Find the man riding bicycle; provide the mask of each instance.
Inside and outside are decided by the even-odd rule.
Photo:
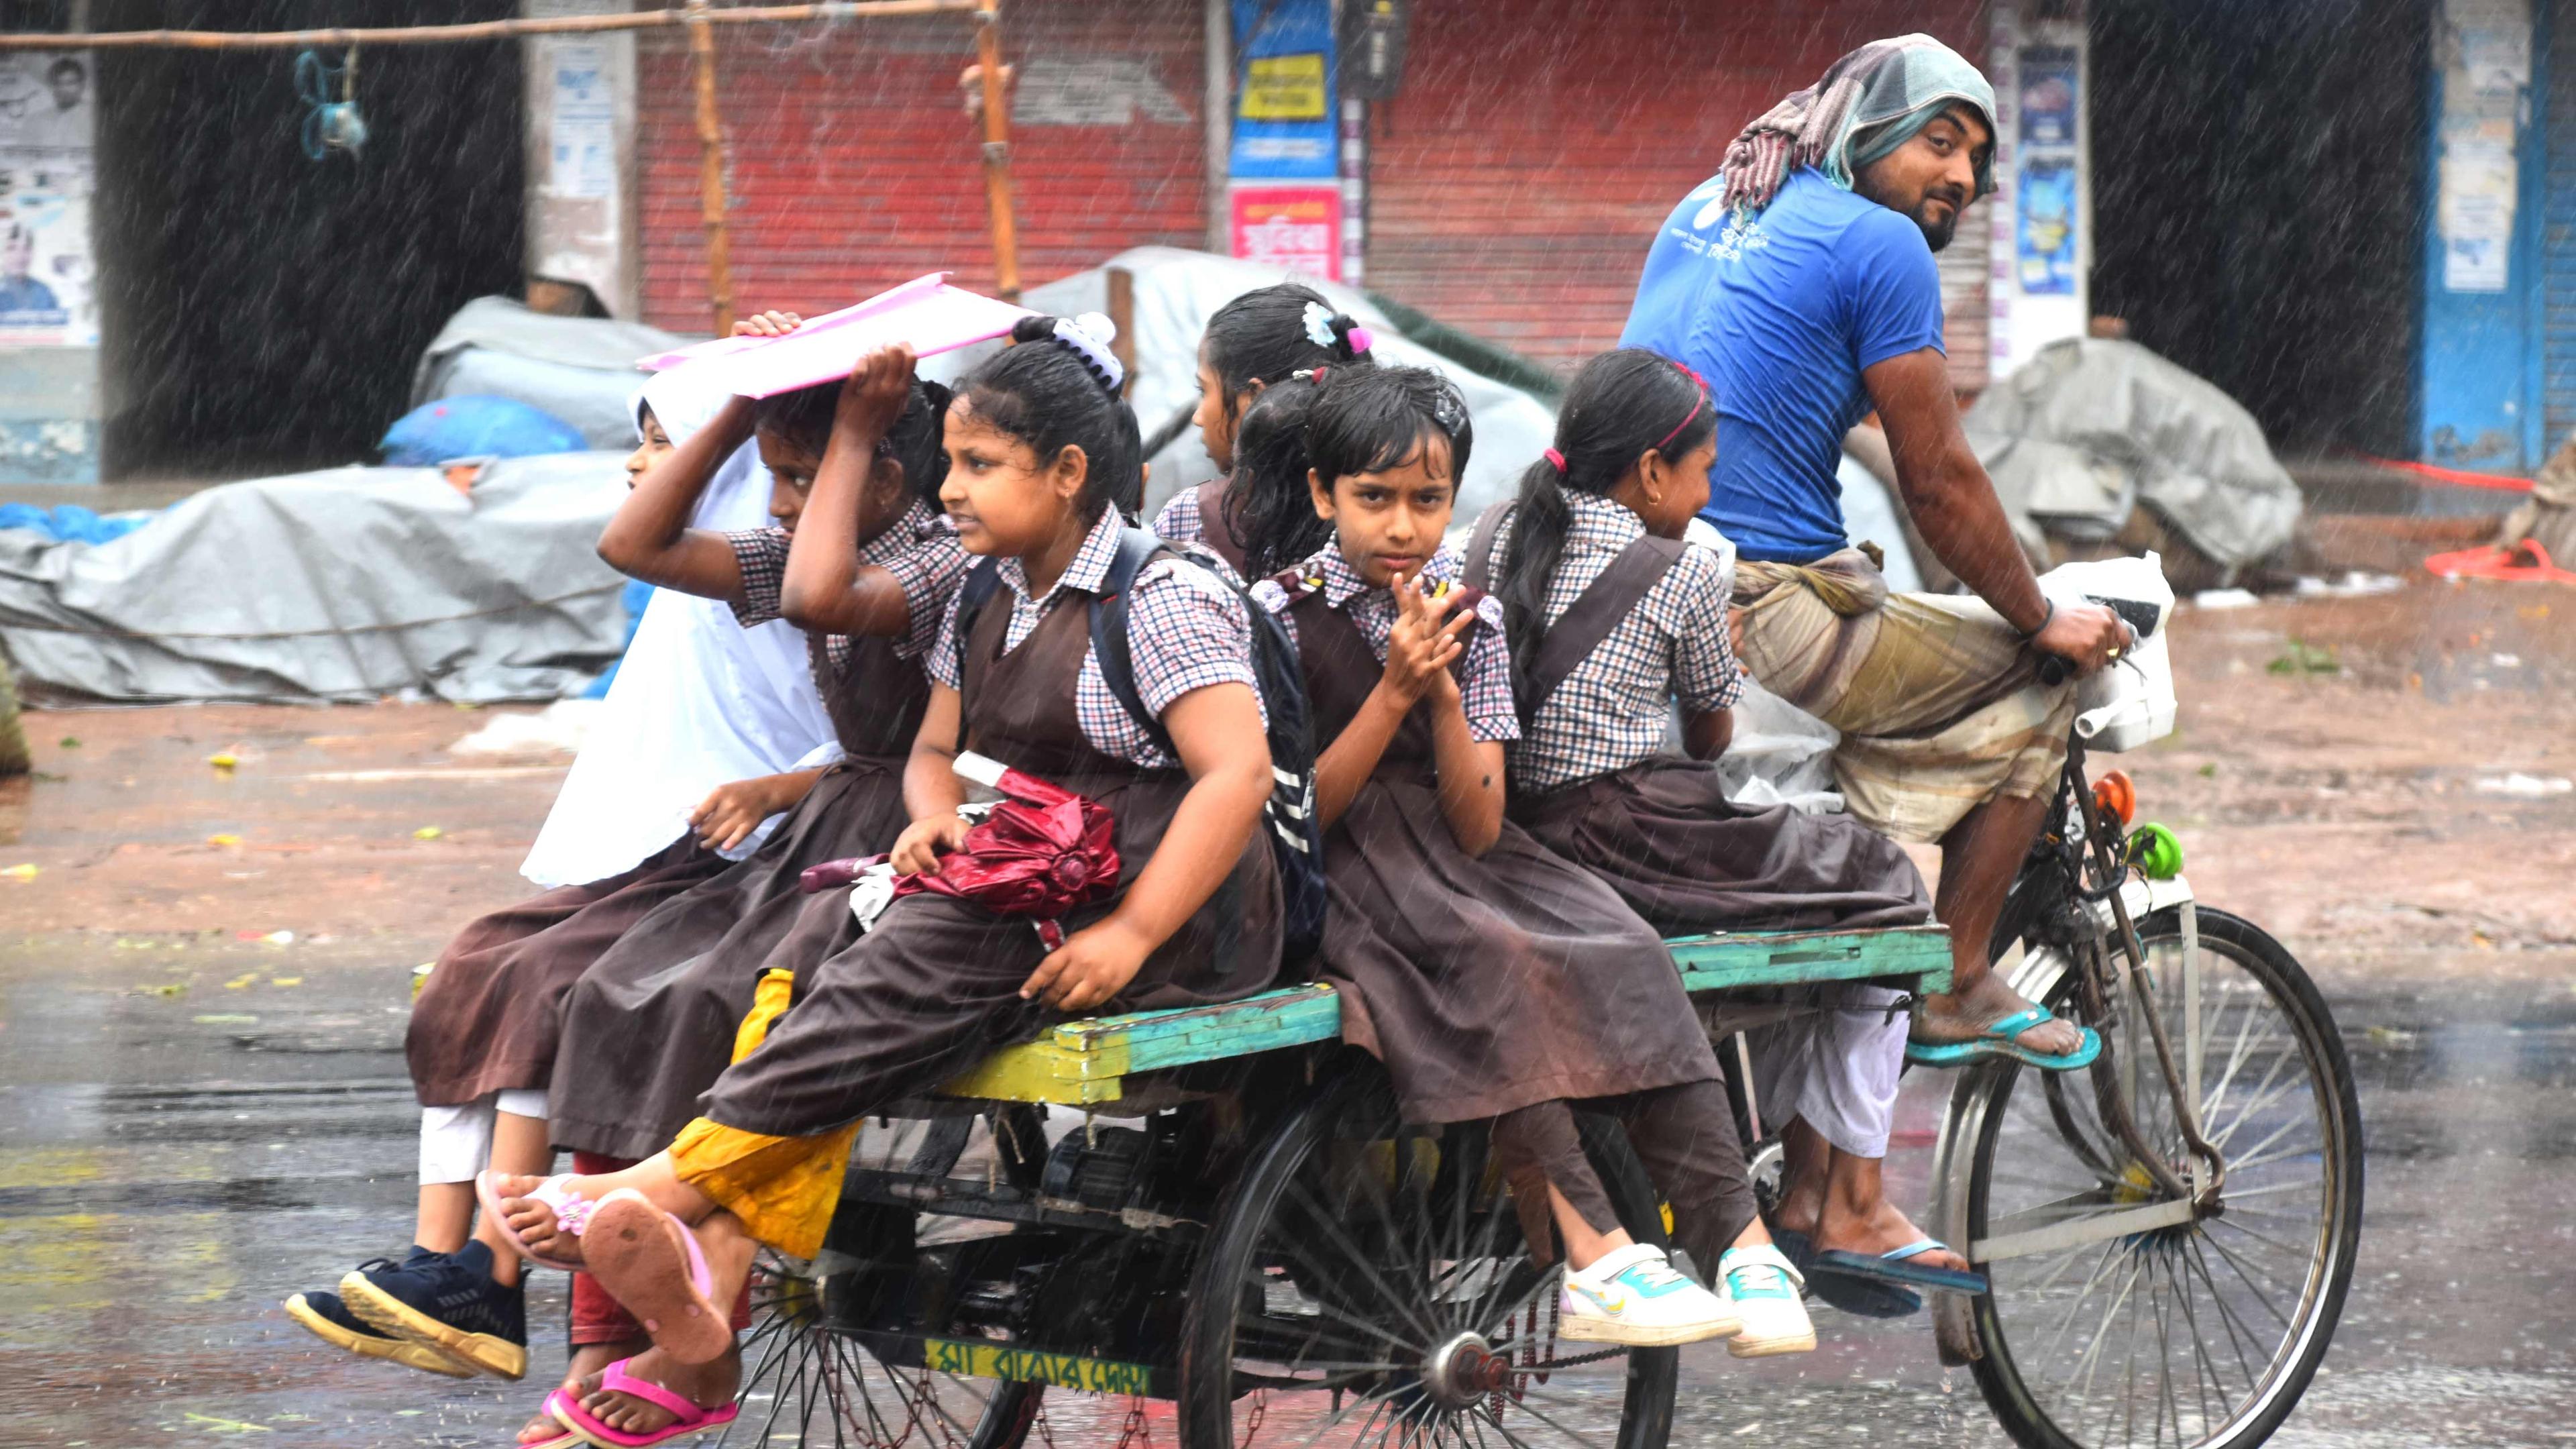
[[[2009,884],[2039,831],[2062,764],[2074,706],[2071,686],[2038,682],[2039,656],[2056,655],[2087,674],[2117,655],[2128,635],[2110,609],[2047,600],[1961,427],[1945,358],[1936,251],[1947,245],[1972,201],[1992,191],[1993,90],[1968,61],[1925,35],[1865,44],[1748,126],[1730,146],[1720,172],[1676,207],[1652,245],[1622,342],[1676,357],[1709,377],[1719,405],[1719,445],[1706,517],[1739,549],[1734,601],[1742,662],[1765,687],[1841,730],[1836,778],[1853,814],[1893,838],[1941,845],[1936,914],[1952,931],[1954,991],[1925,999],[1908,1055],[1946,1065],[2003,1053],[2055,1070],[2084,1065],[2096,1051],[2086,1034],[2024,1000],[1992,972],[1986,949]],[[1873,555],[1847,539],[1837,474],[1843,434],[1874,410],[1883,424],[1904,502],[1928,547],[1976,597],[1890,594]]]

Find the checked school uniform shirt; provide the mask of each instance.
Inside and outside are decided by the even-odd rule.
[[[1733,654],[1726,619],[1728,582],[1720,556],[1709,548],[1690,546],[1622,622],[1548,698],[1508,753],[1511,784],[1534,793],[1574,784],[1664,754],[1672,700],[1696,714],[1733,706],[1743,694],[1742,674]],[[1646,528],[1636,513],[1606,498],[1568,491],[1570,515],[1563,553],[1545,600],[1544,615],[1552,626]],[[1512,533],[1510,524],[1497,531],[1488,575],[1499,579]]]
[[[1260,696],[1251,661],[1250,621],[1240,596],[1198,564],[1165,558],[1145,566],[1129,593],[1128,628],[1135,683],[1140,700],[1157,719],[1178,699],[1200,688],[1239,682]],[[1015,650],[1053,610],[1068,603],[1084,604],[1105,582],[1116,556],[1122,522],[1114,509],[1105,511],[1053,587],[1032,599],[1021,559],[1004,557],[997,566],[1011,609],[1001,652]],[[1085,739],[1102,753],[1151,769],[1177,768],[1181,761],[1157,745],[1107,688],[1096,655],[1087,649],[1076,685],[1076,717]],[[924,663],[932,679],[952,689],[961,688],[961,640],[956,633],[960,595],[952,595],[936,642]]]
[[[1477,605],[1482,627],[1475,628],[1455,668],[1470,736],[1481,743],[1517,740],[1521,732],[1512,694],[1509,657],[1500,602],[1488,595]],[[1392,589],[1371,587],[1334,546],[1326,546],[1297,566],[1304,578],[1321,580],[1319,587],[1327,606],[1344,612],[1356,626],[1382,664],[1398,612]],[[1253,586],[1250,597],[1282,620],[1293,639],[1297,630],[1289,595],[1277,582],[1266,578]],[[1444,543],[1422,567],[1422,581],[1455,584],[1464,568],[1463,556]]]
[[[960,545],[949,519],[917,498],[903,516],[859,548],[859,562],[890,572],[904,590],[908,611],[907,631],[894,645],[898,657],[913,658],[932,648],[949,605],[973,561]],[[724,534],[734,551],[742,583],[743,601],[732,606],[737,621],[746,629],[780,618],[783,578],[792,537],[785,529],[773,526]],[[827,635],[825,657],[835,670],[846,668],[853,643],[847,636]]]

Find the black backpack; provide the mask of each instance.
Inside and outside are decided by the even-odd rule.
[[[1282,966],[1301,975],[1321,949],[1327,900],[1314,786],[1315,751],[1309,707],[1297,647],[1283,624],[1209,561],[1140,527],[1122,528],[1118,550],[1088,617],[1090,643],[1108,690],[1158,747],[1178,758],[1167,733],[1144,704],[1135,683],[1128,627],[1129,594],[1137,575],[1157,556],[1175,557],[1224,581],[1242,601],[1251,622],[1253,667],[1266,717],[1274,784],[1262,814],[1280,879],[1283,920]],[[962,585],[955,631],[962,647],[981,609],[1001,584],[997,562],[981,560]]]

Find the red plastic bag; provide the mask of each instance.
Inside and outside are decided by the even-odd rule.
[[[928,891],[970,901],[998,914],[1032,917],[1050,951],[1063,943],[1059,917],[1116,891],[1123,866],[1114,845],[1114,817],[1095,801],[971,752],[959,756],[954,767],[961,776],[999,791],[1007,798],[993,805],[985,820],[969,829],[959,849],[942,858],[937,872],[897,877],[894,897]],[[861,870],[881,856],[862,861],[831,862],[808,869],[799,883],[812,893],[850,883]]]

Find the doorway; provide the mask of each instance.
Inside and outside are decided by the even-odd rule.
[[[307,157],[294,51],[101,51],[95,235],[100,261],[105,399],[104,476],[246,474],[367,461],[384,429],[406,409],[416,359],[451,312],[477,295],[518,293],[523,269],[523,91],[517,42],[386,46],[358,54],[354,95],[368,131],[362,150]],[[293,29],[349,22],[347,6],[327,0],[104,0],[90,9],[97,28]],[[516,15],[514,0],[383,0],[365,7],[367,25],[451,23]]]
[[[2127,319],[2135,339],[2229,392],[2260,420],[2276,454],[2291,458],[2348,450],[2411,457],[2420,317],[2428,19],[2419,0],[2092,0],[2089,23],[2094,99],[2090,118],[2095,204],[2094,311]]]

